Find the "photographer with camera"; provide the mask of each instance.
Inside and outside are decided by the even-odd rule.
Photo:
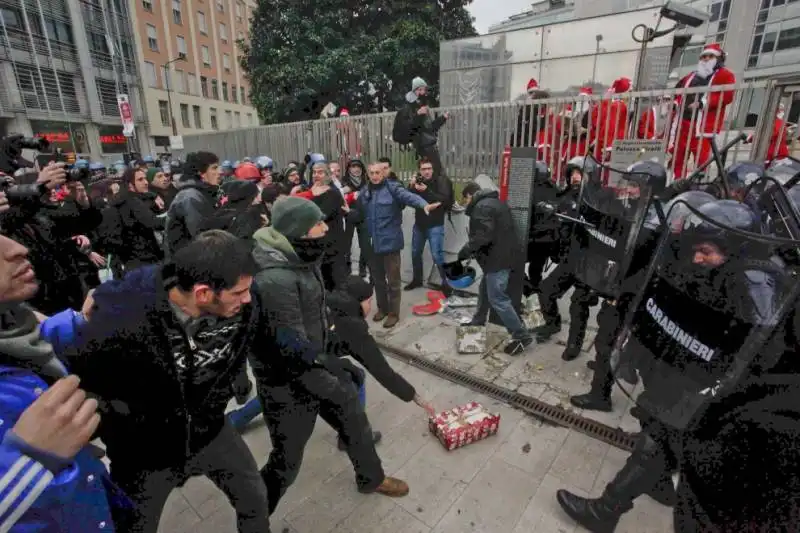
[[[30,173],[19,176],[19,183],[11,176],[33,165],[21,156],[23,149],[46,150],[50,143],[42,139],[29,139],[17,135],[4,138],[0,141],[0,170],[7,175],[0,179],[0,191],[8,202],[7,209],[0,214],[0,232],[27,247],[30,253],[30,261],[40,274],[39,290],[29,303],[39,311],[49,315],[66,308],[80,308],[87,290],[98,283],[95,268],[85,254],[91,254],[90,243],[85,235],[98,225],[103,215],[91,205],[84,186],[76,180],[89,178],[89,169],[69,168],[63,163],[50,163],[39,172],[34,181],[30,179]],[[53,192],[63,188],[57,203],[48,198]]]

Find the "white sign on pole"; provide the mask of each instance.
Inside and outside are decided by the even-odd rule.
[[[666,154],[664,150],[664,141],[657,139],[648,140],[646,139],[619,139],[614,141],[609,166],[619,172],[627,172],[632,165],[638,162],[650,161],[664,165],[666,160]],[[620,176],[612,171],[609,176],[609,185],[613,187]]]
[[[170,148],[173,150],[183,150],[184,148],[183,139],[181,135],[175,136],[169,136],[170,142]]]
[[[117,97],[118,106],[123,127],[123,135],[127,137],[135,137],[135,127],[132,110],[129,100],[128,94],[118,94]]]

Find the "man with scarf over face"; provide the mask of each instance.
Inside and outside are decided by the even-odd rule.
[[[701,53],[697,69],[680,80],[675,87],[679,89],[689,89],[708,86],[709,92],[676,96],[676,111],[682,115],[674,117],[669,138],[669,151],[672,155],[674,178],[679,179],[685,177],[685,165],[690,155],[694,158],[695,167],[704,164],[711,156],[711,138],[722,130],[726,107],[734,101],[734,90],[722,90],[712,88],[736,83],[735,74],[724,66],[725,55],[720,45],[715,42],[706,46]]]
[[[267,488],[270,515],[299,473],[305,446],[311,436],[318,414],[339,432],[355,470],[358,490],[363,493],[375,492],[394,497],[407,495],[409,489],[405,482],[386,476],[374,446],[379,434],[373,434],[352,380],[337,358],[326,354],[328,324],[324,285],[319,265],[325,250],[323,238],[328,230],[322,211],[314,202],[297,196],[277,200],[272,211],[272,226],[257,231],[254,236],[256,244],[253,254],[260,270],[255,280],[258,293],[265,298],[262,312],[280,349],[254,354],[251,363],[272,445],[268,461],[261,473]]]

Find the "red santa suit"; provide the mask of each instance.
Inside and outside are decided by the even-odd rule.
[[[665,126],[669,119],[669,114],[664,113],[665,107],[671,106],[671,101],[664,100],[657,105],[645,111],[639,119],[637,126],[637,138],[646,140],[663,139],[665,132]]]
[[[697,71],[691,73],[680,80],[675,88],[710,87],[708,93],[698,94],[676,95],[676,109],[683,110],[682,116],[676,116],[671,128],[669,150],[672,155],[674,178],[679,179],[685,177],[685,164],[689,155],[693,156],[695,166],[700,166],[712,157],[711,146],[711,138],[721,131],[727,106],[731,104],[734,98],[734,90],[713,90],[713,87],[735,84],[736,80],[734,73],[721,65],[724,55],[719,44],[708,44],[701,54],[701,61]],[[688,106],[693,103],[696,104],[696,111]],[[710,71],[706,77],[702,76],[705,69]],[[713,57],[713,59],[703,59],[703,57]],[[681,105],[685,99],[685,105]]]
[[[787,142],[787,130],[788,124],[784,119],[785,107],[781,104],[774,122],[766,159],[767,164],[774,160],[777,160],[789,157],[789,148]]]
[[[622,77],[614,81],[608,92],[612,94],[611,99],[605,99],[593,109],[591,120],[592,129],[595,133],[594,139],[595,143],[594,155],[600,162],[609,159],[614,140],[626,138],[628,112],[626,102],[619,97],[619,95],[630,91],[632,86],[631,79]]]
[[[355,123],[349,119],[350,115],[348,110],[344,108],[339,113],[340,120],[336,124],[335,141],[339,154],[338,160],[343,169],[352,158],[360,158],[362,154],[360,142],[360,124]]]
[[[593,89],[590,87],[582,87],[579,93],[579,101],[581,105],[579,109],[573,111],[572,116],[574,131],[578,131],[577,128],[586,128],[586,132],[580,132],[576,135],[565,139],[562,144],[562,161],[566,162],[577,156],[585,156],[589,145],[593,139],[590,135],[590,118],[595,107],[594,103],[587,101],[593,94]]]

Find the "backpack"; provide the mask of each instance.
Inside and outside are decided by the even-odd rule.
[[[401,145],[406,145],[412,142],[411,133],[413,117],[411,107],[407,105],[401,108],[396,114],[394,120],[392,132],[392,136],[393,140]]]

